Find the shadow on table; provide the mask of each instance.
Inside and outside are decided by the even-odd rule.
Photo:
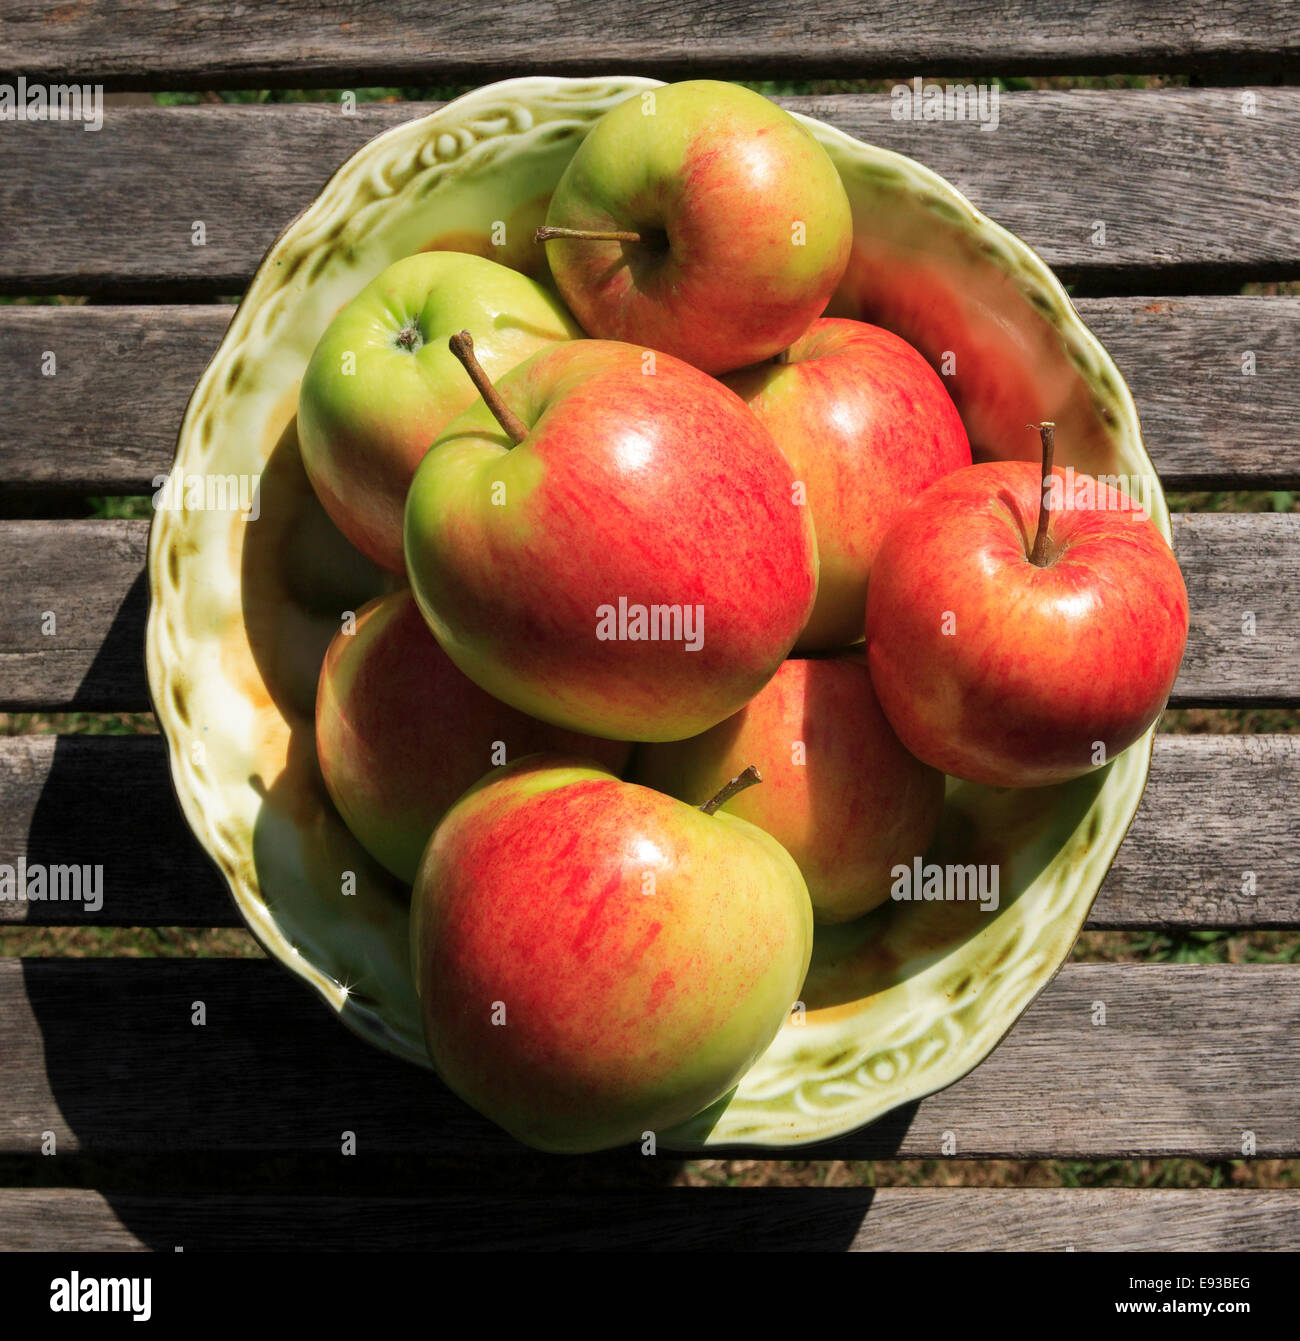
[[[854,1241],[871,1193],[810,1204],[787,1197],[807,1188],[674,1189],[687,1159],[665,1151],[646,1157],[637,1147],[593,1156],[543,1156],[528,1151],[454,1097],[430,1072],[397,1060],[351,1034],[308,986],[268,959],[27,959],[10,978],[8,1037],[24,1055],[5,1058],[4,1072],[23,1079],[0,1099],[0,1120],[11,1118],[24,1150],[39,1150],[45,1132],[53,1132],[66,1162],[40,1165],[42,1179],[102,1189],[126,1234],[153,1249],[525,1247],[763,1247],[840,1249]],[[24,834],[19,820],[11,837],[33,860],[105,864],[105,925],[112,925],[112,892],[131,889],[133,915],[202,923],[215,913],[213,871],[180,819],[158,741],[144,737],[115,743],[111,758],[87,738],[59,742]],[[120,609],[87,684],[109,684],[130,640],[138,658],[143,580]],[[860,1158],[885,1158],[897,1151],[915,1110],[908,1108],[863,1135]],[[304,698],[320,649],[303,646],[296,696]],[[772,1159],[774,1151],[729,1151],[739,1160]],[[802,1147],[791,1158],[830,1158]]]
[[[474,1247],[671,1247],[697,1241],[718,1246],[842,1249],[857,1235],[870,1199],[826,1197],[815,1216],[789,1202],[669,1187],[685,1166],[680,1155],[643,1156],[637,1148],[578,1158],[529,1153],[449,1094],[432,1075],[383,1055],[339,1027],[329,1010],[269,961],[32,960],[23,961],[21,988],[36,1028],[17,1031],[34,1055],[6,1063],[33,1077],[31,1092],[17,1096],[33,1149],[46,1129],[57,1132],[60,1150],[79,1149],[95,1165],[85,1176],[106,1192],[111,1208],[132,1236],[154,1249]],[[914,1105],[855,1137],[855,1157],[879,1158],[896,1152],[912,1120]],[[708,1152],[752,1161],[759,1151]],[[797,1152],[801,1161],[820,1156],[810,1147]],[[194,1023],[200,1003],[207,1023]]]

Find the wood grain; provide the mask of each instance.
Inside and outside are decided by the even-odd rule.
[[[176,435],[189,395],[226,329],[233,307],[215,305],[0,307],[0,384],[7,390],[9,411],[0,425],[0,487],[135,494],[150,493],[172,464]],[[1135,396],[1149,450],[1166,489],[1300,488],[1300,398],[1291,365],[1300,324],[1300,299],[1291,297],[1079,298],[1079,313],[1111,353]],[[1254,375],[1241,374],[1246,351],[1255,354]],[[41,371],[50,353],[55,360],[53,377]]]
[[[328,1249],[408,1251],[454,1250],[785,1251],[1295,1251],[1300,1245],[1300,1192],[1289,1190],[858,1188],[683,1189],[567,1195],[495,1194],[386,1197],[108,1193],[78,1188],[0,1189],[0,1251],[262,1251]]]
[[[1159,736],[1149,781],[1138,815],[1103,885],[1087,925],[1092,929],[1281,928],[1300,926],[1300,875],[1292,840],[1300,828],[1300,740],[1286,735],[1234,736]],[[0,736],[0,864],[103,866],[103,907],[92,913],[80,902],[0,901],[0,924],[120,926],[235,926],[243,924],[223,882],[184,824],[172,792],[161,737]],[[142,861],[139,828],[123,816],[148,816],[149,860]]]
[[[472,1160],[517,1158],[524,1150],[445,1091],[431,1074],[388,1058],[349,1033],[311,993],[276,964],[255,960],[73,960],[0,958],[0,1019],[4,1020],[0,1153],[35,1154],[50,1131],[61,1153],[290,1152],[338,1155],[343,1131],[353,1131],[359,1156],[406,1152]],[[994,1052],[959,1083],[854,1135],[804,1150],[804,1157],[1157,1157],[1239,1158],[1249,1131],[1260,1158],[1300,1155],[1300,1053],[1291,1045],[1300,1025],[1300,966],[1067,965]],[[191,1024],[195,1001],[206,1006],[206,1025]]]
[[[141,521],[0,521],[0,569],[9,577],[9,598],[0,605],[0,710],[75,708],[89,710],[133,710],[149,708],[142,653],[148,591],[143,569],[148,523]],[[1191,625],[1186,656],[1170,702],[1174,705],[1300,704],[1300,615],[1292,597],[1300,581],[1300,514],[1184,514],[1174,518],[1175,547],[1189,590]],[[55,618],[54,633],[43,632],[50,612]]]
[[[1004,0],[990,8],[954,4],[906,8],[875,0],[823,0],[791,10],[746,0],[689,8],[659,0],[624,9],[575,0],[495,8],[486,33],[483,8],[458,0],[432,7],[414,0],[353,0],[345,15],[321,0],[293,0],[241,6],[236,17],[218,0],[190,0],[182,6],[151,0],[109,10],[93,5],[32,9],[15,0],[0,4],[2,68],[60,78],[91,76],[113,87],[155,88],[405,83],[550,72],[635,71],[650,74],[772,74],[786,79],[816,74],[844,76],[943,71],[1118,71],[1282,69],[1300,45],[1295,9],[1278,0],[1251,5],[1235,0],[1191,11],[1172,0],[1101,0],[1091,4]]]
[[[986,134],[976,122],[895,121],[888,94],[778,99],[861,138],[915,157],[953,182],[978,206],[1029,243],[1067,280],[1086,282],[1090,291],[1165,292],[1300,274],[1293,185],[1300,165],[1300,88],[1188,89],[1008,93],[1000,97],[998,129]],[[132,295],[239,294],[277,234],[307,206],[342,162],[373,135],[432,110],[431,104],[360,104],[349,117],[336,104],[107,109],[103,130],[89,134],[67,123],[28,123],[7,128],[5,173],[0,178],[0,217],[21,220],[0,249],[0,292]],[[193,222],[205,224],[205,245],[193,245]],[[1242,110],[1245,92],[1255,99],[1250,116]]]
[[[60,704],[89,711],[150,709],[142,644],[149,600],[144,568],[149,524],[143,521],[68,520],[55,522],[0,522],[0,569],[8,578],[9,598],[0,604],[0,708],[23,709]]]

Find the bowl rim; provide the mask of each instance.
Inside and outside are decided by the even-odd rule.
[[[185,744],[170,701],[176,687],[175,670],[164,653],[164,552],[175,518],[166,509],[154,509],[146,554],[149,601],[145,646],[149,700],[167,747],[169,783],[197,844],[221,874],[244,923],[267,954],[326,1001],[341,1021],[357,1035],[399,1057],[430,1068],[378,1015],[348,997],[347,989],[309,962],[286,939],[262,902],[245,896],[244,883],[193,791],[180,786]],[[1162,484],[1146,449],[1132,393],[1108,352],[1080,315],[1061,281],[1031,246],[978,209],[960,190],[936,172],[906,155],[869,143],[802,112],[789,109],[825,143],[830,142],[857,156],[866,151],[882,166],[905,174],[960,212],[988,251],[1010,253],[1023,277],[1053,301],[1050,309],[1034,304],[1064,342],[1074,337],[1109,381],[1118,422],[1111,426],[1139,455],[1153,484],[1151,518],[1172,547],[1172,535]],[[303,224],[326,209],[332,193],[360,157],[378,152],[380,146],[424,130],[431,138],[504,97],[572,92],[584,86],[625,89],[626,96],[665,85],[661,80],[615,73],[576,77],[525,76],[484,84],[418,117],[403,120],[367,140],[339,164],[309,203],[281,228],[254,271],[217,346],[188,397],[177,433],[170,474],[177,469],[200,401],[205,398],[230,347],[246,337],[252,311],[261,302],[272,271]],[[1135,796],[1126,822],[1107,837],[1108,852],[1067,951],[984,1051],[951,1075],[862,1118],[833,1124],[834,1130],[780,1131],[714,1141],[664,1133],[664,1146],[681,1151],[810,1147],[864,1128],[902,1106],[936,1094],[963,1079],[1005,1041],[1027,1009],[1056,978],[1067,962],[1106,875],[1134,820],[1148,779],[1156,727],[1126,750],[1141,767],[1128,785]]]

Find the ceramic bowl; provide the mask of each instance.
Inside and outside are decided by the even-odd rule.
[[[149,542],[148,676],[180,803],[194,834],[222,870],[244,919],[268,952],[309,983],[349,1027],[392,1055],[428,1067],[407,958],[407,894],[368,859],[337,817],[319,779],[312,733],[317,668],[340,619],[386,583],[330,526],[306,482],[295,437],[298,382],[318,337],[337,310],[392,261],[424,249],[472,250],[535,273],[545,262],[530,236],[563,169],[584,134],[608,108],[656,81],[623,77],[582,80],[531,78],[491,85],[374,139],[349,159],[268,252],[191,399],[180,430],[173,477],[192,505],[158,510]],[[819,929],[802,1005],[733,1093],[660,1141],[682,1151],[715,1145],[797,1146],[840,1135],[957,1080],[985,1057],[1065,961],[1140,800],[1151,755],[1150,735],[1099,771],[1072,784],[1025,792],[951,783],[934,860],[998,864],[1001,889],[996,913],[972,903],[891,903],[853,925]],[[1156,523],[1169,536],[1167,514],[1126,385],[1043,261],[924,166],[808,120],[841,173],[853,207],[856,241],[851,265],[830,311],[886,325],[917,345],[946,375],[979,458],[1036,456],[1037,439],[1025,426],[1044,418],[1057,422],[1058,465],[1139,480]],[[212,506],[211,480],[243,487],[250,507]]]

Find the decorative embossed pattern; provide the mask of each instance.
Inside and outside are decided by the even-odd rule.
[[[390,1052],[427,1067],[407,961],[406,893],[366,857],[335,815],[318,777],[311,726],[316,670],[341,614],[382,589],[387,579],[353,554],[324,518],[300,467],[294,425],[298,382],[316,341],[333,314],[388,263],[424,248],[475,250],[536,274],[545,264],[527,239],[579,138],[608,107],[656,81],[627,78],[596,80],[522,79],[491,86],[377,138],[352,157],[270,249],[192,398],[180,430],[174,472],[257,477],[261,516],[214,510],[158,511],[150,538],[149,679],[181,806],[193,831],[223,872],[242,914],[267,951],[309,982],[351,1028]],[[801,1007],[734,1093],[662,1140],[679,1149],[726,1143],[790,1146],[833,1137],[953,1082],[984,1058],[1065,960],[1141,798],[1152,744],[1149,736],[1095,775],[1063,787],[1017,793],[950,783],[937,860],[999,864],[1001,901],[995,913],[971,904],[893,903],[850,927],[821,928]],[[856,248],[833,312],[880,321],[955,368],[950,381],[979,456],[1033,456],[1026,422],[1056,419],[1059,463],[1096,473],[1138,477],[1165,536],[1169,523],[1126,386],[1052,274],[1031,251],[921,165],[808,121],[840,169],[854,208]],[[505,247],[489,243],[495,225],[505,225]]]

